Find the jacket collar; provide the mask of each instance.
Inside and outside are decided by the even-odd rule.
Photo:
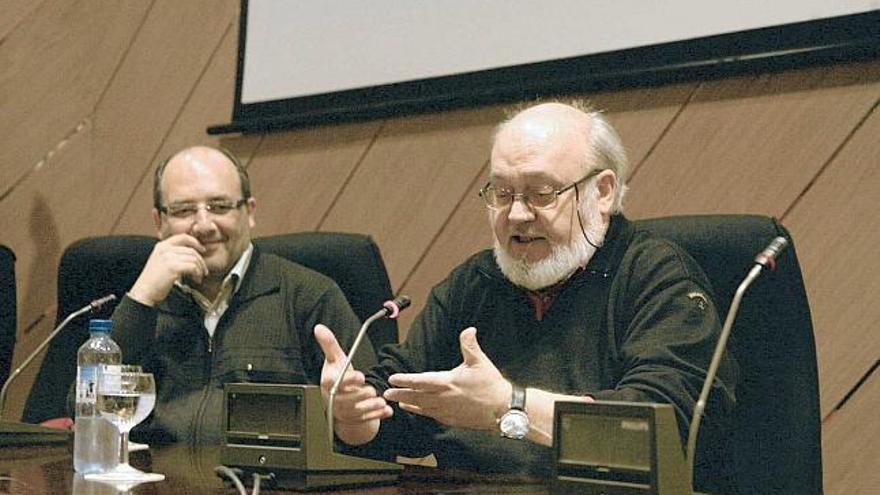
[[[277,269],[257,246],[254,246],[249,266],[239,283],[239,287],[230,300],[230,308],[247,301],[278,290],[281,284],[281,280]],[[160,311],[180,316],[186,316],[191,315],[197,306],[190,296],[181,289],[175,285],[167,298],[157,306]]]

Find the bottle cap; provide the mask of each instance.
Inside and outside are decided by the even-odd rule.
[[[91,319],[89,325],[89,332],[96,332],[111,333],[113,329],[113,321],[108,319]]]

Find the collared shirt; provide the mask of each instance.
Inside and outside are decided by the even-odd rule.
[[[224,279],[217,297],[212,301],[197,290],[179,280],[174,283],[186,293],[190,295],[204,312],[204,325],[210,336],[212,337],[220,319],[228,308],[232,297],[238,290],[249,267],[253,251],[253,244],[251,243]]]
[[[583,267],[579,267],[570,275],[561,281],[549,287],[535,291],[525,290],[527,296],[532,304],[536,321],[543,321],[544,316],[562,290],[579,272],[583,270]]]

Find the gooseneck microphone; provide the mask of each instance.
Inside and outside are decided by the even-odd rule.
[[[118,299],[115,295],[111,294],[92,301],[87,305],[72,313],[63,320],[40,344],[10,375],[0,390],[0,419],[2,419],[7,397],[8,388],[15,378],[26,368],[65,327],[71,321],[81,315],[98,309],[107,304]]]
[[[370,325],[375,321],[387,317],[393,319],[397,318],[400,312],[406,308],[412,303],[408,296],[402,295],[394,299],[383,303],[383,308],[368,318],[361,327],[346,358],[342,371],[336,378],[329,392],[327,408],[327,420],[329,440],[332,448],[334,436],[334,425],[333,407],[336,394],[345,374],[351,365],[352,360],[358,349],[361,341]]]
[[[788,245],[788,240],[784,237],[778,236],[761,252],[755,257],[755,263],[762,266],[770,266],[771,271],[775,271],[776,263],[776,259],[779,255]]]
[[[789,241],[785,237],[779,236],[772,240],[768,246],[755,257],[755,264],[737,289],[733,298],[718,341],[698,400],[695,407],[689,430],[687,445],[688,479],[693,483],[695,450],[699,428],[703,413],[724,351],[743,295],[751,284],[760,274],[764,267],[770,266],[771,271],[775,270],[776,259],[788,245]]]

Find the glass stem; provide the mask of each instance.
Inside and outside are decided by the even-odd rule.
[[[121,460],[120,465],[125,466],[129,465],[128,432],[120,432],[120,456]]]

